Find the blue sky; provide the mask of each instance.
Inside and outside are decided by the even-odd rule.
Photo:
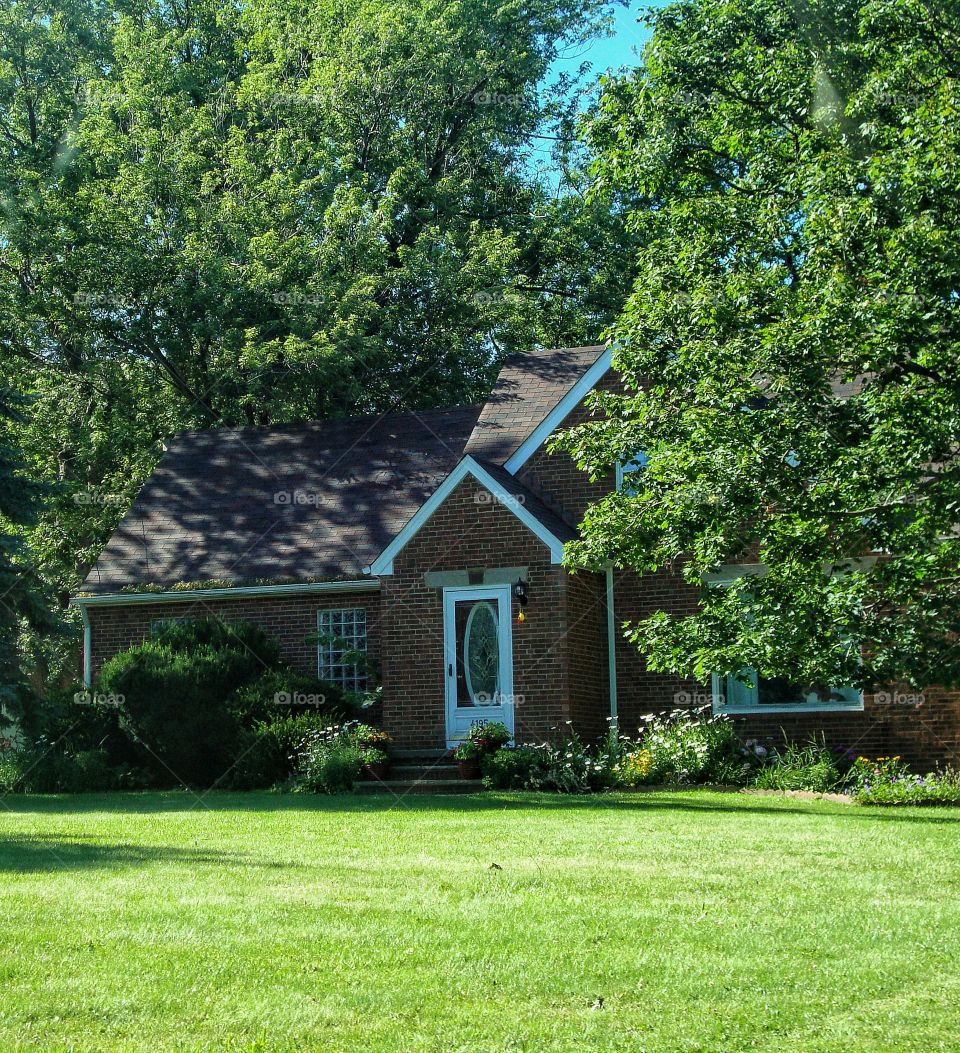
[[[639,64],[639,52],[650,36],[648,28],[638,24],[637,19],[641,11],[651,6],[661,6],[646,0],[642,3],[632,0],[628,8],[618,6],[614,11],[614,36],[599,40],[566,56],[554,64],[554,71],[568,70],[572,72],[584,61],[590,62],[592,67],[591,73],[595,75],[624,66],[634,66]]]

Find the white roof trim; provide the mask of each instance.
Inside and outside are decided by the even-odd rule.
[[[555,536],[471,456],[466,455],[411,518],[366,571],[373,575],[389,575],[394,572],[393,563],[394,559],[427,522],[459,483],[469,474],[493,495],[550,550],[552,564],[561,564],[563,559],[564,543]]]
[[[559,427],[574,408],[578,406],[611,367],[612,349],[608,346],[598,357],[595,362],[567,392],[563,397],[505,463],[504,468],[514,475],[546,441],[553,432]]]
[[[70,598],[70,605],[85,608],[90,606],[139,604],[159,602],[189,602],[201,599],[238,599],[250,597],[333,592],[367,591],[379,588],[379,580],[365,578],[360,579],[312,583],[242,587],[206,588],[157,592],[149,591],[74,596]]]

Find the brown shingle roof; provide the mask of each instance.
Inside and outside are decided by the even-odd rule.
[[[604,346],[551,349],[515,355],[506,360],[490,397],[484,407],[465,449],[466,453],[495,464],[504,464],[605,350]]]
[[[124,518],[82,586],[85,593],[114,593],[126,586],[147,583],[169,586],[181,582],[307,581],[358,577],[462,457],[464,446],[478,418],[479,406],[436,411],[410,412],[268,428],[216,429],[174,435],[159,465]]]

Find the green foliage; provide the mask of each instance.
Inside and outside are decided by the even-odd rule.
[[[253,728],[246,728],[241,734],[238,746],[238,756],[225,782],[232,789],[252,789],[265,788],[287,783],[294,774],[299,751],[305,742],[328,727],[331,715],[336,711],[321,711],[308,710],[257,723]]]
[[[392,743],[392,736],[386,731],[364,723],[354,725],[351,733],[353,739],[361,749],[370,750],[388,751]]]
[[[649,753],[649,766],[645,780],[654,783],[738,783],[745,781],[749,766],[749,758],[729,717],[678,710],[666,715],[655,717],[648,721],[640,740],[641,747]]]
[[[312,792],[332,794],[350,791],[360,772],[363,762],[363,753],[356,742],[353,725],[332,726],[318,732],[311,732],[301,744],[297,756],[296,771],[299,789]]]
[[[923,775],[913,774],[900,757],[882,757],[872,761],[864,757],[858,757],[848,773],[845,782],[847,789],[858,803],[878,805],[960,804],[960,770],[952,768]]]
[[[838,789],[842,780],[842,774],[835,756],[822,741],[814,737],[806,745],[789,742],[775,756],[773,763],[760,768],[754,779],[753,785],[758,788],[818,792],[829,792]]]
[[[121,720],[124,730],[145,749],[157,779],[164,783],[212,786],[228,774],[246,742],[244,734],[256,712],[248,713],[235,703],[234,694],[260,678],[264,669],[279,662],[279,644],[257,626],[247,623],[228,624],[209,617],[162,625],[153,638],[106,661],[101,674],[101,690],[121,700]]]
[[[5,385],[0,388],[0,730],[24,716],[27,693],[24,681],[22,654],[18,638],[23,629],[52,629],[53,623],[45,605],[44,590],[22,536],[23,528],[32,525],[36,517],[41,489],[27,477],[26,466],[17,441],[25,420],[26,402]]]
[[[3,786],[9,791],[40,793],[75,792],[142,788],[150,784],[146,753],[125,735],[120,725],[117,700],[109,695],[88,692],[78,684],[50,691],[43,705],[32,704],[28,716],[14,735],[0,741]]]
[[[482,764],[483,778],[484,785],[489,789],[535,790],[541,787],[543,773],[548,764],[543,746],[520,745],[512,748],[504,748],[484,757]]]
[[[512,738],[512,734],[503,722],[495,721],[489,721],[483,724],[476,724],[471,727],[468,733],[469,741],[475,743],[482,753],[492,753],[506,745]]]
[[[957,172],[960,161],[960,8],[940,0],[741,0],[684,0],[650,14],[655,34],[640,69],[607,82],[592,134],[601,185],[636,197],[628,221],[643,245],[632,296],[610,335],[628,394],[596,398],[608,419],[574,429],[564,442],[593,473],[647,454],[622,491],[597,504],[585,518],[585,541],[570,552],[574,563],[598,568],[609,560],[640,571],[671,568],[701,595],[698,613],[658,612],[631,627],[651,669],[707,677],[753,667],[761,676],[858,686],[960,682],[960,539],[955,528],[960,506],[960,255],[954,250],[960,219]],[[766,572],[721,589],[704,588],[704,575],[743,562],[764,564]]]
[[[324,683],[312,676],[298,672],[286,666],[267,670],[255,680],[232,693],[230,704],[232,711],[248,724],[256,722],[272,723],[285,715],[314,714],[323,726],[342,720],[352,712],[352,707],[345,699],[342,691],[334,685]]]
[[[453,755],[457,761],[464,761],[479,760],[488,754],[481,748],[479,744],[470,739],[467,739],[459,744],[455,749]]]

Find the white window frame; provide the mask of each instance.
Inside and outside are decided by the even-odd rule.
[[[333,636],[346,642],[351,646],[340,648],[331,641],[317,640],[317,674],[320,681],[332,684],[349,693],[358,693],[367,690],[368,676],[358,663],[344,663],[341,659],[345,650],[367,653],[367,634],[366,609],[362,607],[345,608],[322,608],[317,610],[317,631],[320,636]],[[339,628],[323,624],[325,618],[329,621],[338,620]]]
[[[743,671],[753,683],[749,686],[733,676],[723,677],[723,691],[721,691],[721,677],[714,673],[711,678],[712,711],[718,715],[794,714],[834,712],[855,712],[864,710],[863,692],[853,688],[838,687],[833,690],[848,692],[856,696],[844,701],[810,703],[801,701],[776,705],[759,703],[757,671],[751,667],[745,667]],[[728,587],[735,581],[745,576],[762,576],[766,571],[766,567],[758,563],[724,568],[721,572],[708,576],[707,581],[711,587]],[[727,700],[737,697],[749,699],[731,703]]]

